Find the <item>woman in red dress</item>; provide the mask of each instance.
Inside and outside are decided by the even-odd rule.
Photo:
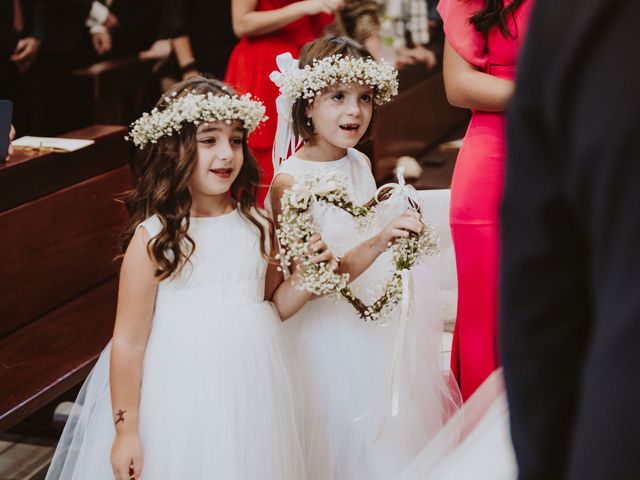
[[[265,103],[268,120],[252,134],[249,144],[262,169],[262,186],[259,201],[262,204],[273,175],[272,148],[275,135],[277,120],[275,101],[279,93],[278,87],[269,80],[269,74],[276,69],[276,56],[289,51],[296,59],[303,44],[322,36],[324,28],[334,19],[332,13],[342,6],[342,0],[232,0],[232,17],[234,33],[241,39],[231,54],[225,77],[225,81],[241,92],[249,92]]]
[[[446,38],[444,65],[445,84],[448,98],[453,105],[471,109],[473,114],[456,163],[451,188],[451,227],[456,257],[458,280],[458,308],[452,353],[452,369],[459,383],[463,399],[467,399],[476,389],[499,365],[497,350],[497,316],[499,252],[499,211],[503,188],[505,169],[505,133],[504,112],[513,93],[517,55],[523,42],[533,0],[441,0],[438,9],[443,19]]]

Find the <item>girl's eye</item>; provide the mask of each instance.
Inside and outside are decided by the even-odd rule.
[[[363,94],[361,97],[361,101],[365,102],[363,103],[368,103],[372,101],[372,95],[370,94]]]
[[[216,142],[215,138],[211,137],[207,137],[199,140],[199,142],[208,145],[214,145]]]
[[[340,101],[344,99],[344,95],[341,93],[336,93],[336,94],[331,97],[331,98],[335,100]]]
[[[243,141],[243,138],[241,137],[235,137],[237,138],[232,138],[232,143],[236,145],[242,145]]]

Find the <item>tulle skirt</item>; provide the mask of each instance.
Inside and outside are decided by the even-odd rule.
[[[508,407],[501,368],[490,376],[469,399],[462,408],[430,442],[397,480],[428,480],[432,479],[443,480],[515,480],[517,476],[517,467],[510,437]]]
[[[459,396],[454,379],[439,367],[437,352],[441,343],[442,329],[439,301],[428,275],[416,275],[415,318],[408,327],[400,369],[397,415],[392,414],[391,369],[399,325],[380,326],[362,321],[350,304],[329,298],[321,298],[308,303],[300,313],[285,323],[285,328],[292,341],[296,363],[303,386],[304,424],[307,473],[309,480],[394,480],[457,409]],[[372,278],[384,278],[375,264],[353,284],[365,295],[366,286],[376,285]]]
[[[300,480],[305,478],[298,418],[300,414],[294,377],[289,373],[291,362],[280,322],[271,304],[261,303],[242,307],[189,311],[155,316],[145,356],[140,406],[139,430],[144,456],[142,478],[150,480],[205,479],[234,479]],[[110,462],[110,452],[115,433],[109,387],[109,362],[111,348],[108,344],[81,390],[55,454],[47,479],[101,480],[114,478]]]

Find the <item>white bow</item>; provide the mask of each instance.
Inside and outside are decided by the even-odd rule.
[[[386,189],[391,188],[392,192],[388,200],[394,196],[399,195],[406,200],[407,205],[414,210],[418,211],[419,202],[415,188],[411,185],[406,184],[404,177],[404,167],[398,167],[397,172],[398,183],[388,183],[381,186],[376,192],[375,197],[376,203],[380,203],[379,195]]]
[[[292,186],[291,191],[292,194],[291,203],[294,207],[302,209],[307,209],[312,199],[315,200],[318,196],[322,196],[330,193],[338,189],[340,186],[335,180],[327,179],[320,183],[311,185],[297,183]]]
[[[298,60],[293,58],[290,52],[286,52],[276,56],[276,63],[279,70],[274,70],[269,76],[270,80],[280,89],[280,94],[276,100],[276,108],[278,116],[277,128],[272,151],[272,156],[274,171],[277,169],[281,162],[287,159],[290,151],[292,155],[302,143],[302,139],[296,138],[293,132],[293,125],[292,110],[294,101],[290,96],[283,92],[283,87],[286,78],[294,74],[298,69]]]

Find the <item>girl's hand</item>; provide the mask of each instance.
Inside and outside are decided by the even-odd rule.
[[[387,225],[374,239],[375,240],[374,244],[379,253],[383,252],[389,247],[390,247],[397,238],[405,238],[409,236],[411,232],[418,233],[422,230],[423,224],[420,214],[412,209],[408,209],[407,211]]]
[[[338,263],[319,233],[316,233],[309,238],[307,250],[311,256],[312,263],[317,264],[323,262],[328,262],[335,271],[338,267]]]
[[[143,458],[141,445],[139,437],[137,433],[117,433],[112,448],[111,457],[111,461],[116,480],[128,480],[132,479],[139,480],[141,475]]]
[[[305,0],[305,5],[306,15],[314,15],[322,13],[329,14],[333,13],[341,9],[343,6],[344,0]]]

